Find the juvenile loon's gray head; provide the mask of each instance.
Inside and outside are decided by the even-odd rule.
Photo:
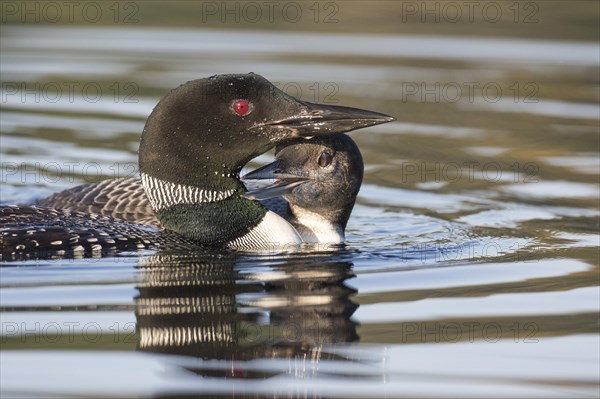
[[[328,235],[330,241],[336,241],[335,234],[339,236],[337,241],[343,241],[345,228],[353,207],[362,182],[364,167],[361,154],[357,146],[351,138],[343,133],[330,136],[316,137],[309,140],[292,140],[276,147],[276,158],[274,162],[244,176],[243,180],[277,179],[274,184],[247,194],[248,198],[265,199],[282,195],[288,203],[290,212],[293,217],[293,224],[305,240],[322,243]]]
[[[384,114],[347,107],[315,104],[295,99],[278,89],[263,77],[251,73],[242,75],[220,75],[188,82],[173,90],[160,101],[149,117],[143,132],[139,150],[139,164],[144,188],[152,207],[163,226],[205,244],[223,244],[246,234],[263,220],[267,210],[255,201],[242,197],[246,189],[238,178],[241,169],[250,159],[289,139],[329,135],[387,122],[394,119]]]

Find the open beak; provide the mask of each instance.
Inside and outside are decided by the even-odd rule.
[[[299,108],[292,116],[277,120],[265,122],[262,126],[266,125],[280,129],[287,130],[292,132],[292,137],[310,137],[316,134],[331,134],[348,132],[357,129],[376,125],[389,122],[396,119],[388,115],[361,109],[349,107],[311,103],[309,102],[297,100]]]
[[[276,179],[274,183],[265,187],[253,188],[242,196],[246,198],[256,200],[264,200],[280,196],[291,193],[294,188],[310,180],[310,176],[303,176],[294,172],[294,170],[285,170],[280,161],[276,160],[275,161],[243,176],[242,180],[246,181],[251,180],[269,180]]]

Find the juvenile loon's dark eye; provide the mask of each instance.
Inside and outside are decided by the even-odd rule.
[[[237,100],[232,103],[231,107],[233,111],[237,114],[241,116],[243,116],[247,115],[252,112],[253,108],[253,104],[246,100]]]
[[[320,155],[317,161],[320,167],[326,167],[332,162],[333,156],[331,153],[327,151],[323,151]]]

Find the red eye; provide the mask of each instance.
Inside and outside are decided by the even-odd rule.
[[[252,113],[253,108],[252,104],[246,100],[238,100],[233,102],[232,107],[233,111],[237,114],[241,116],[243,116],[248,115],[251,111]]]

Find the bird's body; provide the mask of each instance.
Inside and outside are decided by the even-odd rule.
[[[57,209],[69,209],[91,214],[107,216],[117,219],[154,227],[160,227],[160,222],[156,216],[149,202],[140,178],[120,178],[106,180],[96,183],[77,186],[70,189],[64,190],[37,201],[35,205]]]
[[[146,195],[141,178],[118,178],[105,180],[96,183],[80,185],[56,193],[35,202],[36,206],[57,209],[68,209],[86,213],[111,217],[116,219],[153,227],[160,228],[161,225]],[[281,198],[272,198],[262,202],[268,209],[285,218],[288,203]]]
[[[191,246],[194,242],[176,233],[128,221],[116,219],[111,217],[68,209],[57,209],[28,205],[6,205],[0,207],[0,218],[2,222],[1,235],[2,244],[0,247],[3,260],[25,258],[47,258],[67,256],[99,255],[106,251],[119,250],[131,250],[166,247],[173,248]]]

